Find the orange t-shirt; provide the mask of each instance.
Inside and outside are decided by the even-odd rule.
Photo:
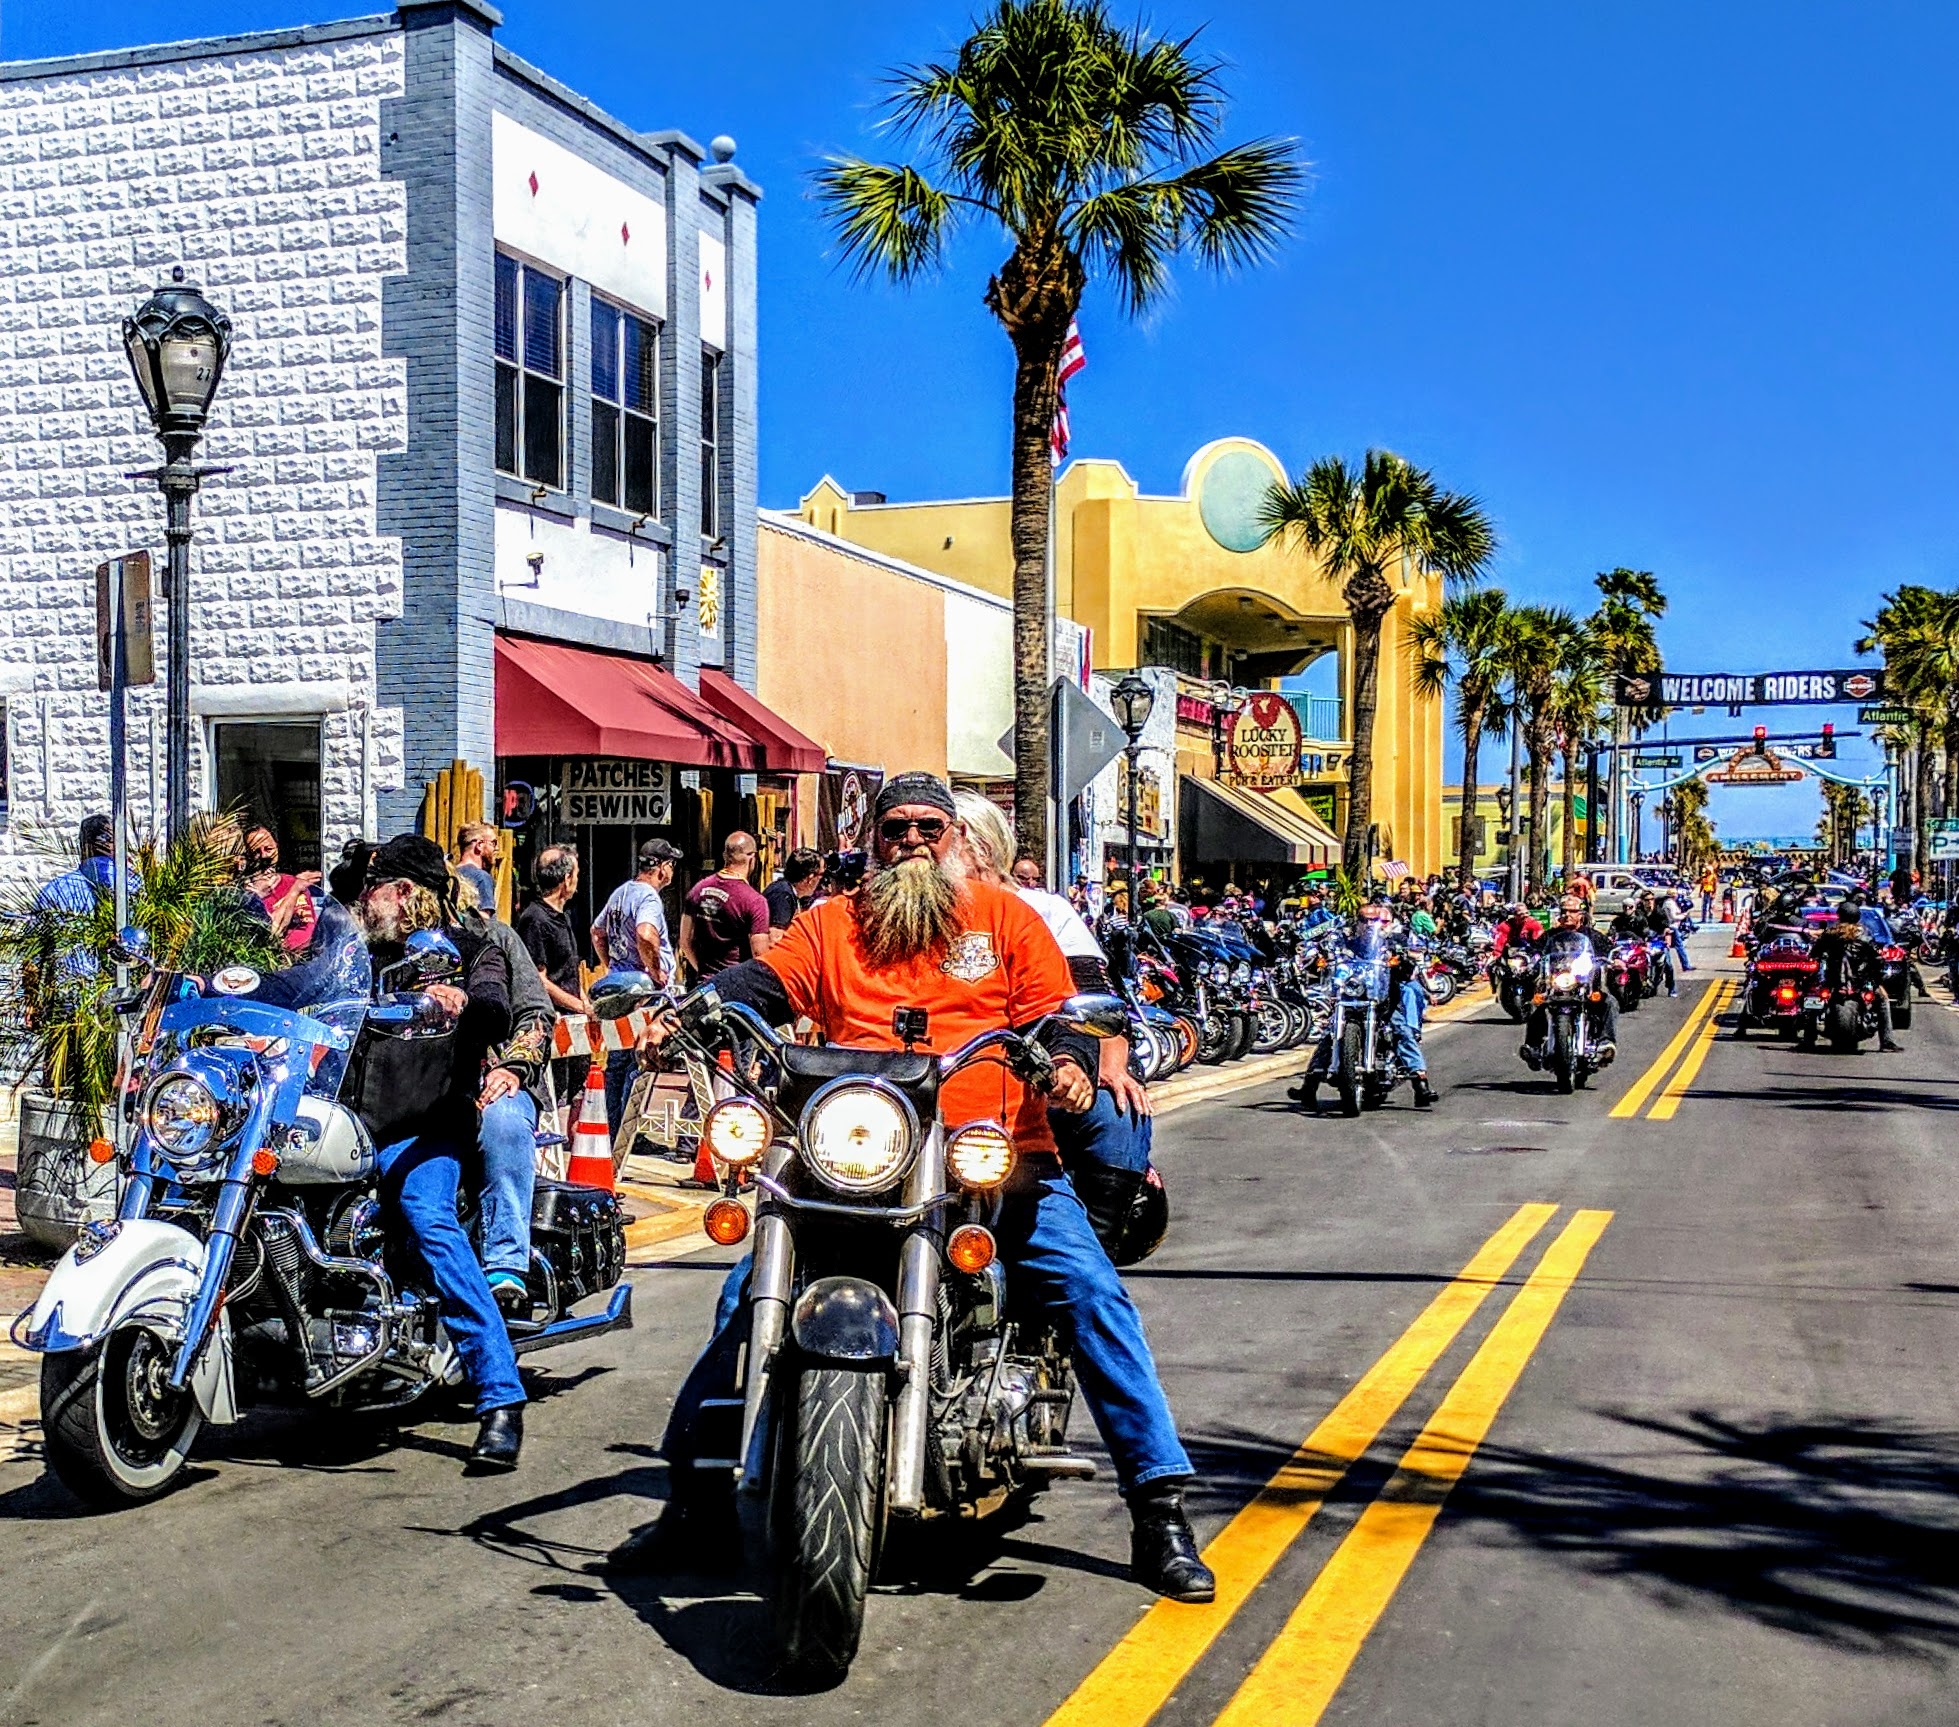
[[[811,1019],[831,1044],[886,1050],[902,1047],[892,1028],[894,1009],[920,1007],[930,1015],[924,1048],[944,1056],[985,1031],[1027,1025],[1058,1007],[1074,991],[1070,971],[1055,939],[1037,913],[1016,894],[991,884],[972,882],[964,887],[963,928],[943,958],[922,958],[874,971],[865,960],[853,900],[841,897],[825,901],[797,917],[769,948],[762,961],[778,974],[794,1011]],[[948,1127],[992,1119],[1006,1127],[1022,1152],[1055,1149],[1045,1102],[999,1064],[987,1060],[945,1081],[940,1093],[940,1114]]]

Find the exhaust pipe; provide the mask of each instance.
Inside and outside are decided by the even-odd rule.
[[[632,1303],[632,1285],[623,1283],[614,1288],[604,1313],[561,1319],[528,1336],[512,1336],[514,1353],[520,1357],[534,1352],[633,1328]]]

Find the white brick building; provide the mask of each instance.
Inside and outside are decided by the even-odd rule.
[[[381,178],[380,103],[403,89],[403,41],[393,33],[152,65],[112,65],[0,82],[0,505],[0,692],[6,699],[9,821],[0,856],[31,855],[34,823],[71,824],[106,800],[107,707],[95,684],[93,567],[102,559],[161,542],[161,497],[151,482],[123,477],[160,461],[121,349],[120,322],[176,264],[220,295],[236,329],[234,356],[200,457],[231,472],[212,478],[197,501],[191,677],[203,748],[194,752],[207,787],[217,724],[304,716],[323,725],[322,813],[329,835],[372,830],[374,791],[402,782],[400,710],[375,703],[375,621],[401,611],[401,551],[376,530],[376,456],[407,441],[405,363],[382,353],[382,280],[405,266],[406,188]],[[161,816],[162,682],[131,698],[131,808],[146,826]]]

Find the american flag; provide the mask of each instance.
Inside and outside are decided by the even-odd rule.
[[[1070,441],[1070,425],[1065,393],[1066,383],[1086,366],[1086,356],[1076,320],[1071,317],[1057,367],[1057,401],[1051,436],[1051,463],[1057,469],[1066,458]]]
[[[1411,867],[1406,861],[1390,859],[1379,863],[1379,867],[1384,877],[1390,881],[1397,881],[1410,875]]]

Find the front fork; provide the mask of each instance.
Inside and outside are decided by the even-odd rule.
[[[167,1381],[173,1390],[187,1387],[227,1294],[230,1268],[238,1242],[249,1219],[256,1194],[254,1160],[263,1142],[272,1103],[272,1087],[260,1087],[254,1096],[219,1193],[205,1243],[205,1258],[200,1282],[186,1317],[184,1336]],[[140,1189],[145,1207],[159,1177],[149,1159],[147,1140],[139,1138],[138,1162],[143,1171],[130,1184],[125,1209]]]

